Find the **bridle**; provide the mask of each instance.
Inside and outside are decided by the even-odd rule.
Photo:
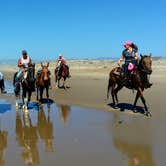
[[[139,63],[139,70],[142,72],[147,74],[151,74],[152,71],[147,69],[146,67],[145,69],[145,65],[143,63],[143,59],[148,57],[151,58],[148,56],[141,56],[141,59]]]

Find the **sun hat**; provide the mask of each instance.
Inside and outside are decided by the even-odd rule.
[[[129,41],[127,41],[123,43],[123,46],[131,46],[132,43]]]

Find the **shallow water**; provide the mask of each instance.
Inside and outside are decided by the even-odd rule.
[[[55,166],[53,165],[86,166],[93,166],[91,165],[99,166],[103,165],[132,166],[148,166],[163,165],[165,161],[165,155],[166,150],[165,135],[162,135],[162,128],[157,128],[152,119],[146,118],[142,116],[133,116],[122,114],[114,114],[110,112],[105,112],[72,106],[62,105],[56,105],[55,103],[43,104],[40,108],[31,103],[31,108],[27,114],[21,110],[16,110],[14,106],[7,101],[1,98],[0,103],[0,166],[11,166],[15,165],[19,166],[28,165]],[[159,135],[164,136],[159,138]]]

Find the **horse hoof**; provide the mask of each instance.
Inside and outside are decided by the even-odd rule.
[[[148,111],[144,114],[148,117],[152,117],[152,114]]]
[[[138,113],[138,112],[134,106],[133,111],[134,113]]]
[[[25,109],[25,113],[28,113],[28,109]]]
[[[16,103],[15,105],[16,109],[19,109],[19,106],[17,102]]]

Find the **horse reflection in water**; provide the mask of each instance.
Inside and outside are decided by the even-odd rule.
[[[60,113],[60,117],[61,121],[64,125],[66,125],[69,117],[69,115],[71,111],[70,106],[66,105],[57,105],[58,109]]]
[[[3,159],[3,155],[5,148],[6,150],[7,144],[7,137],[8,133],[5,131],[1,131],[0,129],[0,166],[4,166],[5,165],[5,161]]]
[[[33,125],[31,119],[29,115],[29,113],[22,112],[17,111],[16,114],[16,139],[21,147],[22,147],[22,157],[25,163],[25,164],[30,165],[35,165],[39,164],[39,158],[38,145],[37,147],[38,142],[37,127]],[[21,118],[21,113],[22,113],[22,117]]]
[[[136,119],[134,119],[134,123],[130,122],[127,124],[123,125],[123,121],[120,120],[118,115],[116,113],[113,118],[113,122],[111,125],[111,133],[113,137],[113,143],[115,148],[121,152],[121,153],[126,155],[128,159],[128,166],[155,166],[154,159],[153,161],[152,148],[150,142],[150,133],[147,128],[146,128],[136,121]],[[137,136],[140,130],[141,135]],[[147,123],[146,127],[149,127]]]
[[[50,119],[50,105],[47,105],[47,115],[42,106],[40,108],[38,112],[38,121],[37,126],[40,138],[44,141],[45,145],[45,151],[48,152],[52,152],[54,151],[53,144],[53,138],[54,140],[53,131],[53,124],[51,120]]]

